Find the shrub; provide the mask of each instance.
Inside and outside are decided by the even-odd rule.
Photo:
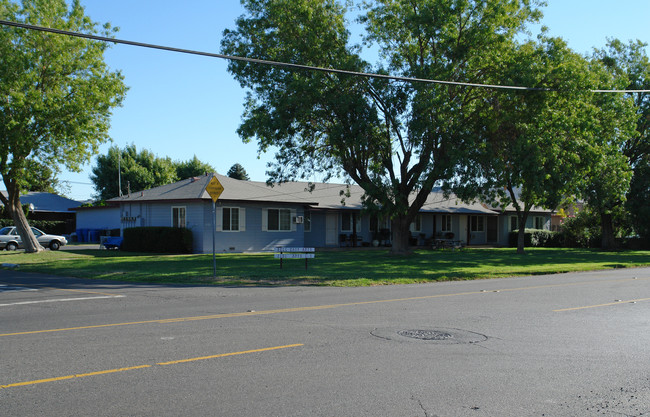
[[[128,251],[139,252],[174,253],[192,253],[193,245],[193,241],[192,232],[185,228],[161,227],[135,227],[133,228],[124,229],[123,236],[122,250]]]
[[[524,234],[524,246],[529,247],[562,247],[562,237],[560,233],[547,230],[537,229],[525,229]],[[516,247],[518,238],[518,230],[514,230],[509,233],[509,247]]]
[[[562,225],[561,233],[564,244],[567,247],[590,248],[595,248],[599,247],[602,239],[602,234],[600,222],[598,216],[590,211],[586,209],[577,214],[576,217],[565,219]]]

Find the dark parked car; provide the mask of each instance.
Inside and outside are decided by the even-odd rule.
[[[23,247],[21,239],[15,226],[11,226],[0,229],[0,249],[13,250]],[[32,227],[32,231],[40,244],[44,247],[48,247],[52,250],[57,250],[62,246],[66,245],[67,241],[65,237],[57,235],[53,235],[47,234],[36,228]]]

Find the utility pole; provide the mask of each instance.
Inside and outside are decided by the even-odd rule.
[[[118,188],[119,190],[118,194],[120,198],[122,196],[121,181],[121,149],[120,151],[118,147]]]

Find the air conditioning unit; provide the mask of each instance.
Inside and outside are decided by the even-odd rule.
[[[300,224],[304,223],[304,217],[302,216],[296,216],[292,219],[294,219],[294,223],[299,224]]]

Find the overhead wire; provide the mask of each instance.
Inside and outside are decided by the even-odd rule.
[[[370,78],[398,81],[471,87],[526,91],[556,91],[548,88],[501,85],[474,83],[427,79],[423,78],[407,77],[354,71],[283,62],[236,56],[200,51],[134,41],[76,32],[4,20],[0,20],[0,25],[8,26],[51,33],[68,36],[87,39],[109,43],[120,44],[179,53],[236,61],[273,66],[278,66],[296,69],[340,74]],[[595,93],[648,93],[650,90],[589,90]]]

